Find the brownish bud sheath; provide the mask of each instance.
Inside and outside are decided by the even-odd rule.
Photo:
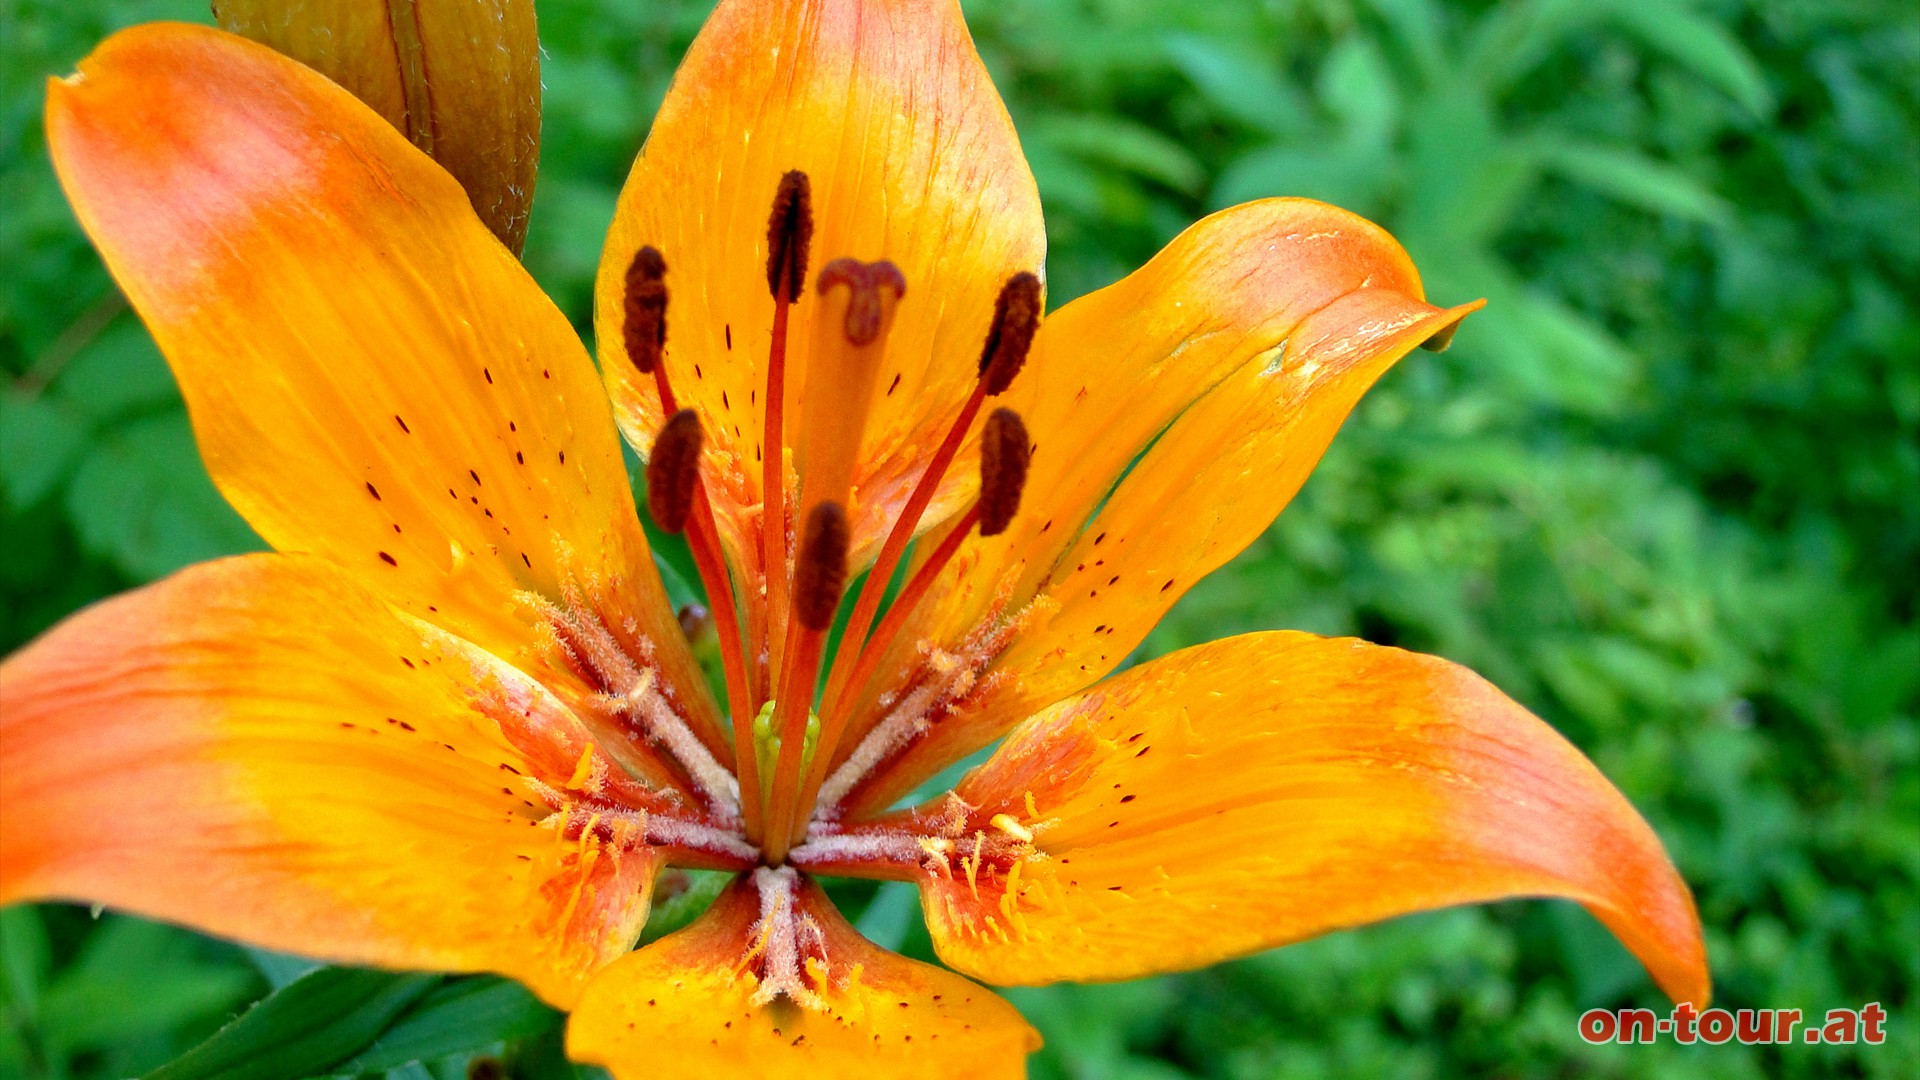
[[[847,286],[852,292],[845,318],[845,335],[850,343],[857,346],[869,345],[879,335],[885,317],[880,290],[891,289],[896,300],[905,296],[906,282],[903,274],[893,262],[885,260],[869,263],[850,258],[839,258],[822,269],[817,282],[817,290],[823,295],[835,286]]]
[[[769,218],[767,274],[770,290],[776,298],[780,297],[784,281],[786,298],[790,301],[798,297],[804,288],[813,228],[809,176],[801,170],[789,170],[780,180]]]
[[[211,11],[222,28],[257,41],[322,73],[366,103],[461,182],[481,220],[517,255],[522,251],[536,177],[541,121],[540,53],[534,0],[491,0],[487,3],[377,0],[216,0]]]
[[[651,374],[661,358],[666,338],[666,311],[668,292],[664,280],[666,265],[662,254],[653,246],[643,246],[636,253],[628,269],[625,282],[623,340],[629,359],[642,374]]]
[[[1008,279],[997,298],[993,320],[980,358],[980,374],[987,395],[996,396],[1007,389],[1024,364],[1042,315],[1042,288],[1038,276],[1031,272],[1023,271]]]
[[[991,537],[1004,532],[1018,511],[1030,463],[1031,445],[1024,423],[1016,412],[1005,407],[994,410],[988,417],[983,430],[980,461],[979,530],[982,537]]]
[[[831,624],[846,585],[850,528],[845,510],[836,502],[828,501],[816,505],[809,513],[795,570],[792,601],[794,613],[804,628],[813,631],[825,631]]]
[[[693,409],[682,409],[669,418],[657,437],[646,467],[648,508],[656,523],[667,532],[677,534],[684,530],[692,510],[698,481],[703,434],[698,416]]]

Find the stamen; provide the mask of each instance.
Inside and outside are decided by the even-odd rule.
[[[781,178],[768,223],[768,279],[775,306],[765,402],[762,465],[761,563],[767,591],[767,611],[784,612],[787,606],[788,538],[786,503],[786,461],[784,437],[785,374],[790,308],[804,287],[813,227],[810,200],[810,181],[806,173],[792,169]],[[770,653],[764,638],[778,629],[759,608],[750,606],[750,613],[760,612],[752,619],[756,657]],[[765,669],[756,661],[754,684],[764,696]]]
[[[665,311],[668,297],[664,278],[666,264],[659,250],[649,245],[641,247],[636,253],[626,273],[623,338],[629,359],[642,374],[652,374],[661,359],[666,337]]]
[[[683,531],[693,509],[696,490],[700,480],[699,467],[703,436],[698,414],[693,409],[682,409],[674,414],[661,429],[646,466],[648,507],[655,521],[668,533],[677,534]]]
[[[981,449],[981,483],[979,500],[980,532],[983,537],[995,536],[1005,531],[1018,510],[1030,462],[1031,446],[1023,421],[1013,410],[1002,407],[990,414],[984,428]]]
[[[796,298],[804,287],[813,227],[810,197],[810,179],[804,171],[790,169],[780,180],[769,219],[767,272],[770,290],[776,300]]]
[[[980,359],[980,376],[987,395],[996,396],[1004,392],[1024,365],[1042,314],[1042,288],[1037,275],[1023,270],[1009,279],[997,298],[994,318]]]
[[[678,515],[714,616],[726,679],[729,714],[734,717],[751,716],[749,677],[729,572],[710,501],[698,478],[697,445],[691,469],[683,464],[669,480],[678,483],[689,472],[695,477],[686,511]],[[664,356],[668,292],[664,280],[666,261],[657,249],[648,244],[637,251],[629,267],[626,283],[624,341],[638,370],[653,374],[663,416],[675,417],[679,412]],[[758,780],[752,757],[751,733],[746,724],[734,723],[735,766],[741,783],[751,792]],[[748,836],[753,837],[759,825],[759,800],[747,798],[742,805]]]
[[[847,719],[850,688],[859,685],[848,677],[882,597],[924,513],[949,468],[986,397],[1004,392],[1023,365],[1037,329],[1042,309],[1041,286],[1037,275],[1024,270],[1007,279],[996,301],[995,312],[981,354],[979,382],[926,467],[882,547],[856,601],[822,699],[828,721],[825,750],[829,756]]]
[[[983,537],[1003,533],[1019,509],[1032,449],[1023,421],[1012,409],[1000,408],[991,413],[982,432],[980,498],[950,530],[901,591],[872,637],[859,649],[840,702],[823,729],[822,745],[802,789],[802,805],[819,796],[836,742],[851,720],[852,707],[858,703],[858,691],[873,675],[917,607],[961,547],[976,522]],[[919,735],[926,725],[923,713],[902,714],[896,707],[883,723],[890,723],[901,746]],[[845,776],[835,775],[845,783],[834,794],[835,802],[880,761],[876,755]],[[875,755],[891,754],[898,747],[863,744],[859,749]],[[843,637],[842,650],[851,648]]]
[[[786,853],[794,821],[802,761],[807,742],[805,729],[813,699],[824,641],[845,587],[850,530],[845,510],[838,503],[828,502],[816,505],[810,513],[795,570],[793,618],[789,626],[780,691],[776,697],[774,728],[780,735],[781,743],[773,782],[769,790],[769,806],[764,848],[769,864],[778,865]]]
[[[846,513],[838,504],[829,502],[815,507],[808,519],[806,533],[795,572],[794,589],[794,611],[802,627],[810,631],[824,631],[829,627],[845,587],[850,530]]]

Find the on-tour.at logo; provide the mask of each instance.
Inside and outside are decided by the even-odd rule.
[[[1680,1044],[1704,1043],[1717,1046],[1731,1041],[1743,1044],[1882,1044],[1885,1039],[1886,1010],[1877,1001],[1858,1008],[1830,1008],[1820,1022],[1806,1017],[1800,1009],[1738,1009],[1712,1008],[1699,1012],[1690,1004],[1679,1004],[1664,1018],[1646,1008],[1612,1010],[1597,1008],[1586,1011],[1579,1019],[1579,1035],[1588,1043],[1650,1044],[1667,1035]]]

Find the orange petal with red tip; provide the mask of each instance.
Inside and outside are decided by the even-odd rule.
[[[723,533],[735,553],[752,548],[757,532],[765,387],[774,308],[766,270],[768,217],[783,174],[797,168],[810,176],[813,217],[809,278],[834,259],[890,260],[904,272],[906,289],[879,373],[855,479],[854,560],[869,559],[976,379],[978,359],[1000,288],[1014,273],[1041,269],[1045,244],[1038,193],[1006,111],[977,55],[956,0],[723,0],[685,57],[620,200],[600,268],[595,314],[602,364],[623,430],[636,448],[649,448],[662,419],[655,389],[624,357],[621,328],[624,271],[641,245],[657,245],[669,264],[668,361],[676,397],[701,411],[717,457],[710,489]],[[787,442],[798,447],[800,425],[831,424],[846,403],[801,401],[821,298],[810,286],[793,311],[785,381]],[[957,468],[934,503],[934,516],[951,512],[971,488],[971,471]]]
[[[1019,513],[1002,536],[969,542],[899,642],[867,700],[913,676],[928,640],[980,667],[976,692],[855,801],[855,814],[881,809],[945,765],[996,739],[1020,718],[1096,681],[1124,659],[1187,588],[1256,539],[1290,501],[1363,393],[1401,357],[1478,306],[1443,309],[1426,304],[1414,265],[1388,233],[1353,214],[1310,200],[1275,199],[1226,210],[1196,224],[1130,278],[1066,306],[1043,322],[1029,364],[1005,399],[1022,415],[1035,447]],[[1026,609],[1004,646],[986,657],[965,641]]]
[[[474,215],[459,184],[359,101],[315,72],[264,47],[210,28],[158,23],[116,33],[81,63],[78,75],[50,83],[46,124],[53,162],[81,222],[161,347],[181,384],[202,454],[219,489],[274,548],[326,555],[396,604],[516,662],[537,666],[535,616],[523,600],[578,592],[617,633],[632,625],[692,710],[711,718],[713,707],[667,603],[633,506],[617,433],[595,369],[566,320]]]
[[[1275,631],[1184,650],[1138,668],[1035,716],[955,789],[965,815],[945,828],[957,845],[952,872],[924,875],[924,908],[941,958],[963,972],[996,984],[1115,979],[1191,968],[1335,930],[1419,910],[1513,897],[1561,897],[1578,901],[1611,929],[1674,999],[1704,1004],[1710,988],[1700,927],[1691,897],[1653,832],[1618,791],[1569,742],[1476,675],[1441,659],[1351,640]],[[964,857],[977,833],[998,846],[1003,858],[967,868]]]
[[[573,714],[530,680],[477,648],[397,612],[317,557],[266,554],[204,564],[76,614],[0,667],[0,901],[62,899],[103,904],[262,946],[340,962],[450,971],[489,970],[519,978],[556,1005],[570,1005],[586,975],[629,950],[643,923],[662,851],[639,844],[627,824],[608,820],[604,831],[570,829],[541,792],[567,786],[563,772],[592,745]]]
[[[737,880],[696,923],[615,963],[592,980],[570,1018],[567,1051],[574,1060],[606,1067],[617,1080],[646,1080],[659,1075],[664,1061],[689,1075],[718,1079],[800,1075],[815,1080],[987,1080],[1025,1077],[1024,1056],[1041,1045],[1039,1037],[1008,1002],[964,978],[886,951],[860,937],[816,886],[803,880],[797,890],[798,910],[818,928],[826,961],[813,957],[806,969],[805,984],[819,999],[804,1005],[784,996],[756,1005],[755,947],[760,945],[760,897],[750,878]]]

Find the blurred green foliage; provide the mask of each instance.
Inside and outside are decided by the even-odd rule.
[[[1187,597],[1147,645],[1146,656],[1251,628],[1297,627],[1431,650],[1475,666],[1574,738],[1650,817],[1699,895],[1722,1005],[1822,1009],[1879,1000],[1893,1013],[1884,1047],[1585,1047],[1574,1026],[1585,1007],[1659,1003],[1644,975],[1595,923],[1570,905],[1521,903],[1416,916],[1177,977],[1012,994],[1050,1041],[1034,1068],[1039,1077],[1914,1077],[1920,1068],[1920,627],[1920,10],[1900,0],[1302,0],[978,0],[965,6],[1033,160],[1049,215],[1053,303],[1117,279],[1199,214],[1260,194],[1311,194],[1376,217],[1408,245],[1439,303],[1489,297],[1447,355],[1412,357],[1365,401],[1297,503],[1258,544]],[[168,16],[206,20],[205,5],[184,0],[0,0],[0,365],[7,377],[0,403],[0,644],[10,649],[84,602],[203,558],[258,545],[205,480],[170,376],[64,208],[39,136],[40,89],[114,27]],[[46,905],[0,912],[0,1077],[111,1078],[150,1069],[187,1049],[305,966],[132,919]],[[616,192],[678,59],[711,3],[699,0],[541,0],[547,90],[543,166],[526,262],[585,333],[593,270]],[[566,1076],[548,1015],[495,981],[391,988],[395,1027],[351,1067],[387,1069],[409,1045],[431,1060],[384,1073],[409,1080],[459,1076],[476,1049],[524,1076]],[[847,891],[875,939],[929,956],[908,888]],[[446,1058],[448,1024],[493,1034]]]

